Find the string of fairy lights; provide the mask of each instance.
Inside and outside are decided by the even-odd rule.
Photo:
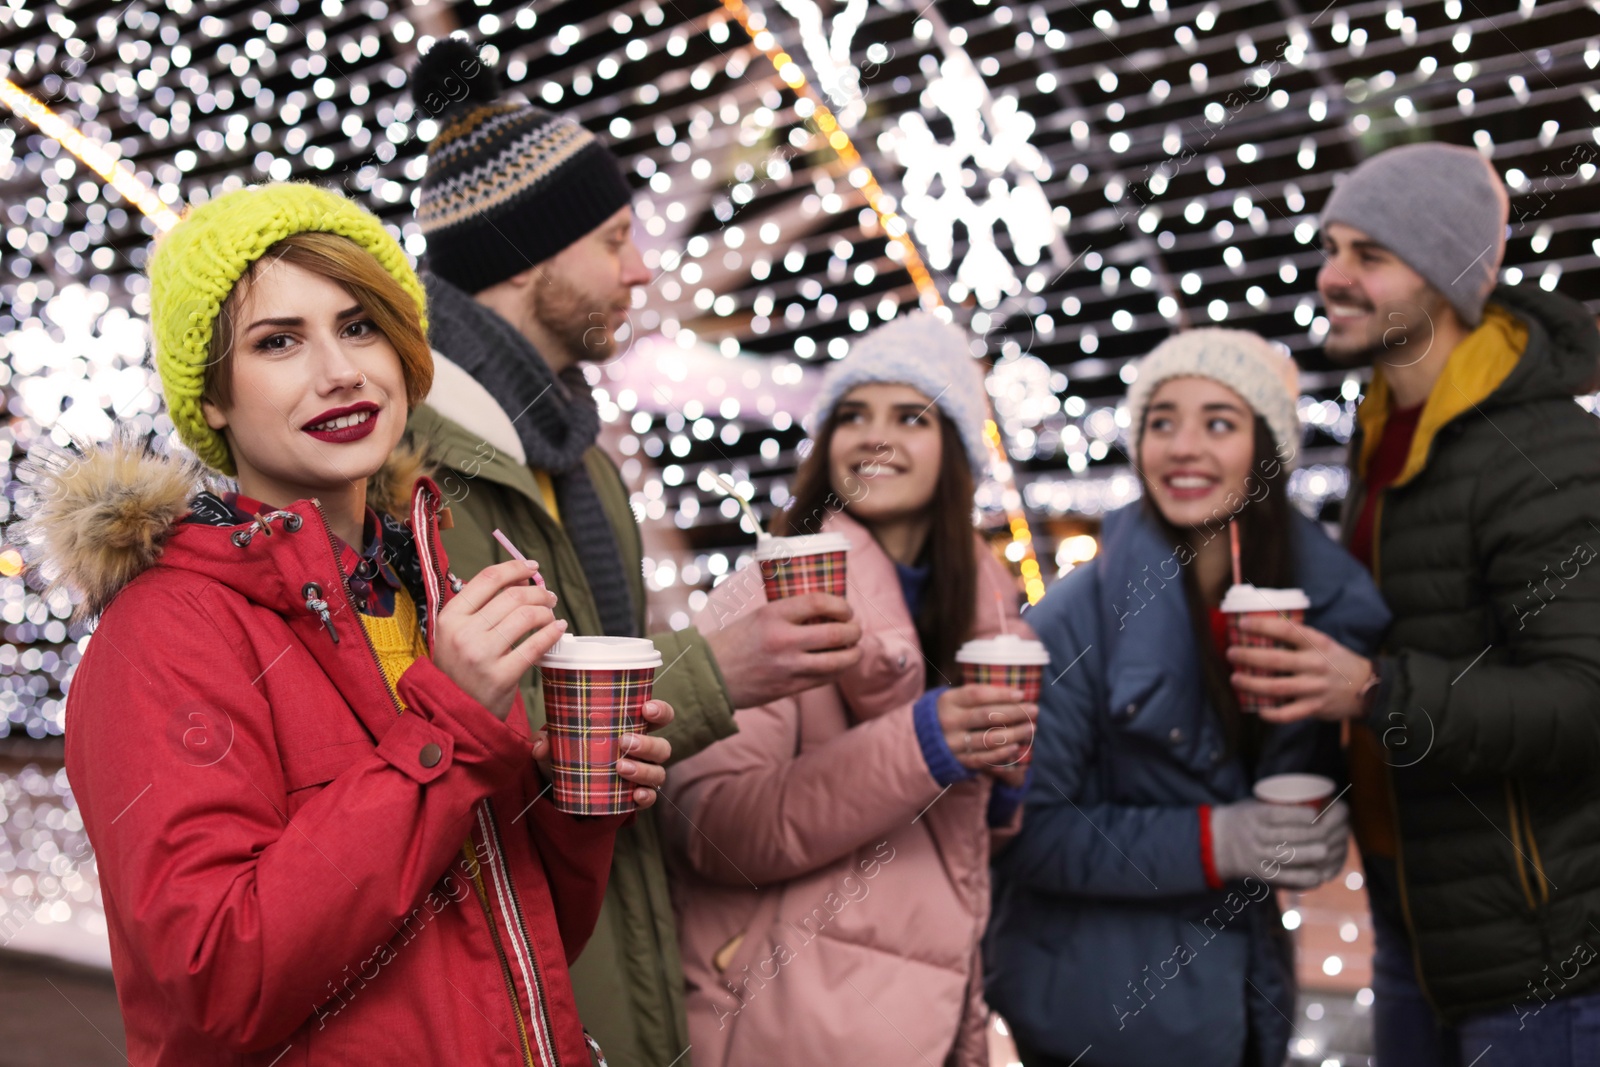
[[[1394,140],[1436,135],[1479,147],[1508,180],[1515,219],[1504,280],[1586,294],[1596,281],[1593,70],[1600,61],[1600,16],[1579,0],[1490,4],[1369,0],[1322,11],[1256,0],[908,4],[876,1],[845,27],[839,8],[793,0],[540,6],[500,2],[332,0],[218,7],[178,0],[25,5],[9,0],[0,10],[0,96],[11,118],[0,130],[0,343],[8,414],[0,446],[11,457],[43,434],[99,439],[118,418],[158,436],[170,433],[145,357],[143,267],[149,243],[179,208],[249,181],[296,178],[336,182],[380,213],[412,254],[426,254],[410,205],[435,123],[406,97],[406,71],[420,48],[453,31],[481,40],[510,86],[605,133],[636,179],[640,238],[657,279],[637,300],[635,362],[716,356],[727,370],[636,385],[622,367],[597,368],[592,385],[635,486],[635,510],[686,541],[652,553],[651,587],[679,596],[737,565],[744,536],[708,472],[732,473],[766,515],[784,502],[804,432],[790,414],[818,365],[847,354],[852,337],[915,303],[941,304],[974,334],[974,355],[989,360],[996,476],[979,488],[979,511],[1036,599],[1050,576],[1091,552],[1094,516],[1137,496],[1119,402],[1135,359],[1176,326],[1214,321],[1255,327],[1299,354],[1305,366],[1307,452],[1290,488],[1313,513],[1343,495],[1339,457],[1362,382],[1318,363],[1315,214],[1338,170]],[[19,556],[0,551],[0,625],[19,658],[0,677],[18,679],[7,727],[46,737],[60,730],[58,692],[75,655],[69,603],[48,603],[18,580]],[[43,667],[21,655],[55,652],[42,693],[21,684]],[[725,378],[728,395],[709,395],[704,383]]]

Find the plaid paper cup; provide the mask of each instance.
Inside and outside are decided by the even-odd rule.
[[[1282,611],[1240,612],[1228,614],[1228,635],[1230,647],[1234,646],[1252,648],[1285,648],[1290,647],[1263,635],[1245,631],[1240,624],[1244,618],[1285,618],[1297,624],[1304,623],[1304,611],[1299,609]],[[1276,708],[1287,701],[1283,699],[1245,692],[1235,687],[1241,710],[1248,713],[1258,713],[1265,708]],[[1258,677],[1282,677],[1281,672],[1239,666],[1234,668],[1238,673]]]
[[[617,814],[635,810],[633,784],[621,778],[615,771],[622,735],[643,732],[643,707],[651,696],[657,665],[598,666],[604,656],[613,664],[630,657],[638,661],[653,656],[658,665],[660,657],[650,642],[624,638],[563,638],[540,665],[546,722],[552,748],[553,794],[557,809],[570,814],[593,815]],[[584,648],[579,642],[621,642],[649,647],[648,651],[603,646]],[[596,662],[596,667],[581,664],[586,658]],[[573,642],[562,656],[562,644]]]
[[[1038,701],[1042,686],[1043,665],[985,664],[968,662],[962,664],[963,684],[976,684],[1002,686],[1021,689],[1024,693],[1024,701],[1034,703]],[[1029,764],[1032,757],[1032,745],[1031,740],[1016,760],[1017,764]]]
[[[993,638],[968,641],[958,652],[956,658],[962,669],[963,683],[1002,686],[1023,690],[1025,702],[1037,703],[1042,690],[1042,675],[1049,654],[1041,643],[1015,635],[1003,634]],[[1032,762],[1032,741],[1015,760],[1018,766]]]
[[[771,601],[817,592],[844,597],[847,589],[846,559],[849,543],[843,535],[831,533],[790,537],[768,537],[758,544],[755,559],[760,568],[767,599]]]

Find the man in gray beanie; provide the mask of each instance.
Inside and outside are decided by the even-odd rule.
[[[1506,236],[1508,197],[1496,171],[1472,149],[1427,142],[1390,149],[1338,181],[1321,217],[1327,262],[1317,277],[1329,324],[1325,352],[1337,364],[1374,367],[1350,445],[1351,484],[1343,515],[1344,542],[1372,570],[1395,618],[1379,656],[1366,660],[1320,634],[1272,622],[1261,630],[1283,640],[1292,651],[1234,651],[1233,662],[1288,672],[1266,681],[1235,675],[1236,685],[1293,701],[1263,718],[1348,718],[1352,820],[1364,863],[1376,937],[1373,986],[1376,1063],[1384,1067],[1590,1063],[1600,1040],[1600,573],[1600,474],[1600,424],[1572,400],[1596,387],[1600,337],[1585,307],[1539,288],[1495,287]]]

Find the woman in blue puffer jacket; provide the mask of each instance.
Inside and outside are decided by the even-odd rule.
[[[1299,443],[1294,364],[1256,334],[1207,328],[1171,337],[1142,362],[1128,402],[1144,500],[1107,516],[1100,556],[1064,578],[1028,617],[1050,652],[1022,833],[996,859],[994,913],[986,941],[987,999],[1011,1023],[1025,1067],[1166,1067],[1280,1067],[1286,1056],[1294,1010],[1292,960],[1272,888],[1309,888],[1337,874],[1344,862],[1349,821],[1342,801],[1326,808],[1272,806],[1252,799],[1252,783],[1273,773],[1303,771],[1341,777],[1337,726],[1310,721],[1276,727],[1241,709],[1230,682],[1221,599],[1232,582],[1228,524],[1239,527],[1244,581],[1262,588],[1301,588],[1310,602],[1305,622],[1356,650],[1374,647],[1389,616],[1365,570],[1287,501],[1287,465]]]

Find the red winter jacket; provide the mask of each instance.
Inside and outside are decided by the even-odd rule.
[[[520,706],[502,723],[423,657],[399,678],[400,714],[353,608],[320,506],[306,499],[269,516],[266,527],[198,523],[193,469],[123,444],[99,450],[44,488],[32,532],[56,570],[103,613],[72,681],[67,704],[66,766],[99,867],[129,1059],[134,1065],[290,1065],[371,1063],[589,1065],[591,1061],[567,973],[597,919],[620,817],[580,820],[555,811],[530,755],[528,725]],[[438,489],[425,477],[415,483],[410,527],[392,524],[403,574],[428,621],[453,594],[439,538]],[[476,865],[487,899],[481,902],[470,869]]]

